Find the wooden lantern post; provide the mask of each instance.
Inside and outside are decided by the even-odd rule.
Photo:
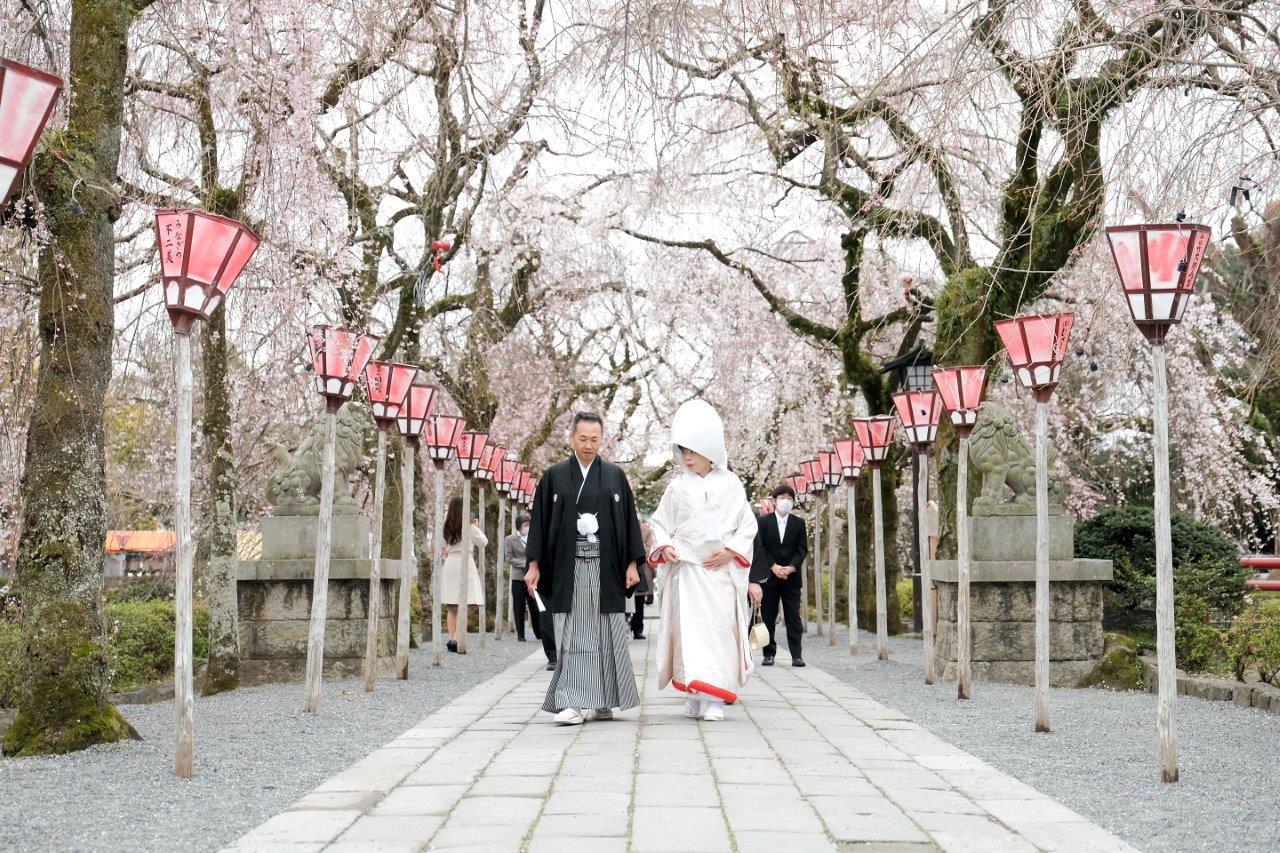
[[[377,446],[376,450],[369,596],[366,610],[367,628],[363,689],[366,693],[374,690],[377,672],[381,599],[382,535],[385,491],[386,433],[396,427],[396,420],[407,400],[411,384],[418,373],[416,365],[385,361],[371,361],[366,367],[364,375],[367,394],[377,431]]]
[[[827,530],[828,534],[827,573],[828,578],[827,615],[827,631],[828,645],[834,647],[835,643],[835,610],[837,594],[838,527],[834,490],[839,487],[842,479],[840,466],[835,452],[824,450],[819,453],[819,459],[824,478],[824,485],[827,492],[828,518]]]
[[[442,416],[431,417],[424,430],[423,443],[435,469],[435,481],[431,576],[431,636],[433,647],[433,666],[443,665],[444,650],[443,631],[441,625],[442,609],[441,588],[444,512],[444,475],[445,465],[453,455],[455,446],[466,427],[466,421],[458,416]]]
[[[175,623],[174,688],[176,718],[175,776],[190,779],[194,769],[193,672],[193,548],[191,516],[192,367],[190,334],[197,320],[208,319],[226,295],[259,245],[259,238],[240,222],[196,210],[158,210],[155,216],[156,238],[161,260],[161,280],[167,313],[175,334],[176,415],[175,420]],[[17,78],[5,61],[0,61],[0,85],[8,98],[8,88]],[[0,196],[8,189],[0,185]]]
[[[510,535],[516,534],[517,507],[515,487],[520,465],[513,455],[507,454],[499,461],[495,476],[496,487],[500,493],[502,502],[498,526],[500,541],[495,573],[496,598],[495,613],[500,617],[495,636],[497,640],[507,628],[514,628],[514,601],[511,590],[510,569],[506,545],[508,525],[503,521],[502,508],[510,504]]]
[[[858,443],[862,447],[867,463],[872,469],[874,553],[875,557],[876,591],[877,655],[879,660],[888,660],[887,599],[885,571],[885,557],[880,469],[887,457],[894,428],[894,419],[886,414],[874,416],[854,418],[853,423]]]
[[[928,497],[928,468],[929,448],[935,440],[942,409],[941,399],[934,389],[919,391],[906,391],[893,394],[893,401],[902,425],[904,439],[916,449],[919,462],[919,476],[916,483],[917,533],[920,556],[924,679],[927,685],[935,682],[934,623],[932,582],[927,513]]]
[[[322,454],[321,487],[306,664],[306,711],[316,714],[321,700],[331,539],[335,468],[335,436],[337,412],[351,396],[380,338],[343,328],[320,324],[310,328],[308,338],[316,389],[326,399],[325,438]]]
[[[956,499],[957,571],[956,625],[957,629],[957,697],[962,700],[971,698],[972,672],[971,656],[970,571],[970,530],[967,495],[970,436],[978,418],[986,372],[984,365],[948,368],[935,368],[933,372],[934,383],[944,407],[950,414],[953,428],[958,438],[958,453]]]
[[[486,529],[486,503],[485,498],[486,484],[491,483],[495,480],[494,466],[496,457],[499,466],[506,449],[489,441],[485,446],[480,465],[475,472],[479,487],[479,524],[481,531]],[[482,544],[479,550],[478,567],[481,591],[481,601],[479,607],[479,617],[480,647],[484,648],[486,644],[487,628],[487,584],[485,583],[487,570],[487,547]],[[497,630],[497,624],[500,620],[495,608],[495,635]],[[497,536],[501,542],[501,521],[497,529]]]
[[[1208,226],[1183,222],[1180,216],[1176,223],[1108,227],[1107,234],[1121,284],[1132,318],[1151,346],[1153,389],[1153,447],[1157,612],[1158,708],[1157,712],[1158,768],[1162,782],[1176,782],[1179,778],[1176,715],[1176,667],[1173,566],[1172,562],[1168,422],[1168,397],[1165,340],[1168,331],[1181,320],[1212,233]]]
[[[1035,656],[1035,732],[1051,731],[1048,698],[1050,682],[1050,605],[1048,448],[1048,406],[1058,381],[1061,362],[1065,356],[1074,314],[1031,315],[998,321],[995,327],[1004,344],[1015,374],[1023,385],[1033,390],[1036,401],[1036,519]]]
[[[416,458],[419,442],[437,398],[437,390],[426,384],[420,372],[410,388],[396,421],[404,441],[401,457],[401,577],[397,589],[397,609],[395,651],[393,674],[397,680],[408,679],[411,625],[411,588],[417,582],[418,570],[415,548],[415,527],[414,523]]]
[[[480,467],[485,445],[488,441],[488,433],[467,431],[460,435],[456,448],[458,464],[464,479],[463,490],[461,548],[461,561],[457,618],[458,633],[457,648],[459,653],[465,653],[469,610],[469,571],[472,558],[472,528],[470,516],[471,494],[471,483]],[[480,630],[483,638],[484,625],[480,624]]]
[[[824,633],[823,623],[824,619],[822,588],[823,573],[822,558],[822,516],[819,500],[825,490],[824,477],[819,459],[815,458],[801,464],[808,483],[808,492],[814,505],[813,519],[813,547],[811,563],[811,570],[815,619],[814,624],[814,634],[820,638]]]
[[[858,650],[857,577],[856,486],[866,459],[856,438],[845,438],[836,441],[836,452],[846,493],[846,531],[848,546],[848,618],[849,633],[848,648],[850,655],[856,655]]]

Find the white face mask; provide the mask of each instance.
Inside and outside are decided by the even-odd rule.
[[[785,498],[781,498],[776,501],[776,509],[779,514],[784,516],[789,514],[793,507],[793,503],[792,500]]]

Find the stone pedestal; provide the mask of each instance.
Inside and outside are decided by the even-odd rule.
[[[314,567],[316,517],[275,516],[262,519],[262,560],[238,562],[237,577],[241,651],[240,672],[241,684],[304,680]],[[357,676],[362,673],[366,644],[370,570],[368,519],[357,515],[338,515],[333,518],[332,541],[325,640],[324,671],[325,678]],[[381,594],[378,642],[378,674],[390,675],[394,656],[397,589],[401,571],[400,561],[383,559],[381,566]]]
[[[1021,503],[974,507],[971,523],[971,589],[972,667],[975,680],[1033,684],[1034,677],[1035,506]],[[1094,667],[1103,652],[1103,587],[1112,577],[1112,561],[1075,559],[1073,549],[1074,522],[1055,507],[1050,515],[1050,676],[1052,685],[1074,687]],[[935,649],[945,680],[956,679],[956,616],[957,570],[955,561],[933,561],[932,574],[938,588],[938,620]]]

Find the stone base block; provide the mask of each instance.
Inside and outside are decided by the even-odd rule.
[[[262,559],[267,560],[315,560],[318,518],[305,516],[266,516],[261,519],[262,545]],[[369,558],[370,536],[369,520],[364,515],[333,515],[331,525],[331,558],[336,560],[365,559]]]
[[[270,683],[297,682],[305,681],[305,656],[301,658],[281,659],[241,659],[239,672],[241,686]],[[325,679],[348,678],[360,677],[363,673],[364,658],[360,657],[342,658],[325,657],[323,673]],[[377,660],[377,675],[384,678],[393,675],[394,655],[381,657]]]
[[[313,559],[286,560],[276,559],[239,564],[237,589],[240,621],[241,677],[246,684],[304,679],[311,610]],[[370,561],[353,559],[332,561],[326,609],[324,673],[326,677],[348,677],[362,674],[367,641]],[[377,650],[380,672],[389,673],[392,666],[397,609],[399,562],[383,560],[384,576],[380,583]]]
[[[1012,622],[1034,622],[1034,583],[970,583],[970,618],[972,623],[1005,621]],[[1063,622],[1101,622],[1103,617],[1103,584],[1090,582],[1050,582],[1050,621]],[[956,583],[937,580],[939,620],[953,623],[956,619]]]
[[[979,582],[970,584],[972,668],[975,680],[1031,684],[1034,680],[1035,634],[1034,582]],[[1105,638],[1102,626],[1102,581],[1065,581],[1050,584],[1050,639],[1051,683],[1055,686],[1075,687],[1095,666],[1103,652]],[[946,680],[955,680],[956,642],[956,583],[937,582],[939,616],[935,642],[935,652]]]
[[[1034,661],[972,661],[973,678],[977,682],[989,682],[1034,685]],[[1073,660],[1067,661],[1051,660],[1050,669],[1050,686],[1069,688],[1078,687],[1087,674],[1094,668],[1096,662],[1085,660]],[[955,661],[947,661],[943,669],[943,680],[954,683],[957,679]]]
[[[1013,505],[974,508],[974,521],[971,525],[971,559],[977,561],[1008,561],[1035,560],[1036,520],[1033,506]],[[1049,560],[1066,561],[1074,558],[1074,522],[1069,516],[1053,513],[1049,517]]]

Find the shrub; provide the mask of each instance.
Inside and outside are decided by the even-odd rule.
[[[423,619],[423,612],[420,594],[417,583],[410,584],[410,627],[409,636],[411,649],[419,648],[419,643],[417,635],[413,629],[416,626],[421,626]]]
[[[898,579],[896,586],[897,598],[901,619],[905,626],[913,625],[914,611],[914,603],[913,582],[911,577]]]
[[[1248,671],[1256,667],[1262,680],[1280,687],[1280,600],[1264,600],[1245,610],[1233,620],[1227,636],[1228,649],[1237,679],[1244,680]]]
[[[1183,593],[1176,596],[1175,611],[1175,630],[1176,660],[1179,667],[1189,672],[1218,671],[1225,667],[1226,660],[1226,647],[1223,634],[1211,621],[1211,611],[1204,599],[1192,594]]]
[[[111,689],[117,691],[129,690],[141,684],[170,676],[173,672],[175,617],[173,602],[162,600],[114,602],[106,606],[112,676]],[[193,616],[193,651],[196,658],[207,658],[209,618],[207,608],[196,606]]]
[[[1106,510],[1075,527],[1075,550],[1079,557],[1114,560],[1115,576],[1108,586],[1128,610],[1153,610],[1155,594],[1154,514],[1152,508],[1127,505]],[[1171,521],[1172,545],[1176,587],[1203,599],[1211,609],[1225,613],[1236,613],[1242,606],[1248,570],[1240,568],[1236,547],[1214,528],[1180,513],[1173,513]]]

